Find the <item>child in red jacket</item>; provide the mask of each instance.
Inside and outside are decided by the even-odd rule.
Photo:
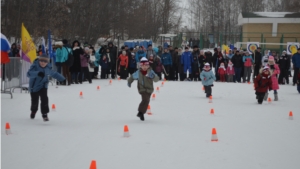
[[[227,75],[227,82],[233,82],[233,78],[235,74],[235,69],[234,71],[233,63],[230,61],[229,60],[228,66],[226,71]]]
[[[222,64],[221,62],[220,68],[219,66],[218,72],[220,79],[221,82],[225,82],[226,80],[225,79],[226,69],[223,62]]]
[[[272,90],[272,82],[271,75],[272,75],[271,71],[270,71],[268,66],[265,66],[262,70],[261,68],[259,75],[255,78],[254,83],[254,85],[256,92],[255,94],[257,95],[256,98],[257,99],[259,104],[262,104],[263,100],[264,97],[268,90]]]

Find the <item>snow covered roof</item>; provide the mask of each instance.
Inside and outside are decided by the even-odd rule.
[[[241,13],[243,18],[300,18],[300,13],[294,12],[243,12]]]

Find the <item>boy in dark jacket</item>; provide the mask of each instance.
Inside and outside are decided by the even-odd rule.
[[[128,87],[131,87],[131,84],[134,80],[138,80],[137,85],[139,94],[142,96],[142,100],[138,108],[138,112],[137,116],[141,119],[140,120],[144,121],[144,114],[146,113],[148,105],[149,105],[151,95],[153,92],[154,91],[153,82],[157,82],[159,79],[158,77],[150,67],[149,65],[149,61],[144,57],[143,57],[140,62],[140,69],[135,72],[128,80]]]
[[[108,60],[106,55],[103,55],[102,59],[100,60],[101,70],[101,79],[107,79],[108,73],[109,75],[109,71],[110,65],[109,60]]]
[[[39,58],[34,61],[27,73],[27,77],[30,78],[29,85],[29,89],[31,97],[31,113],[30,115],[31,119],[34,119],[37,111],[38,111],[38,109],[39,97],[41,100],[41,105],[40,103],[41,109],[42,117],[44,121],[49,121],[48,115],[49,111],[48,98],[47,94],[48,84],[48,76],[50,76],[56,79],[61,82],[65,80],[65,78],[60,74],[52,70],[50,69],[52,69],[49,63],[49,59],[47,55],[42,54]]]
[[[131,76],[134,72],[135,72],[137,68],[137,64],[135,58],[135,54],[133,53],[131,53],[131,58],[129,58],[129,72]]]
[[[264,97],[268,90],[272,91],[272,86],[271,71],[270,71],[268,66],[265,66],[264,68],[260,70],[260,74],[256,77],[254,81],[254,85],[256,92],[256,99],[257,99],[259,104],[262,104]]]

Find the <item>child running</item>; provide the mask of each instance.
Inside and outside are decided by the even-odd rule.
[[[262,104],[262,103],[267,92],[269,89],[271,92],[272,88],[272,77],[271,79],[272,74],[268,66],[265,66],[264,68],[259,71],[259,75],[255,78],[254,83],[254,85],[256,93],[256,98],[258,102],[258,104]]]
[[[206,97],[209,98],[211,96],[212,92],[212,88],[211,88],[213,85],[214,80],[216,80],[216,78],[210,67],[210,64],[208,63],[206,63],[204,67],[202,73],[201,71],[200,78],[202,79],[202,83],[205,89]]]
[[[144,114],[146,113],[148,105],[149,105],[151,95],[153,92],[154,91],[153,82],[157,82],[159,79],[159,78],[150,67],[149,65],[149,61],[144,57],[140,60],[140,68],[136,72],[132,74],[128,80],[128,87],[131,87],[131,84],[134,80],[138,80],[137,86],[139,94],[142,96],[142,100],[138,108],[138,112],[137,116],[141,119],[140,120],[144,121]]]

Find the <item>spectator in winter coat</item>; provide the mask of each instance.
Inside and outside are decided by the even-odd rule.
[[[182,53],[182,48],[180,48],[178,49],[177,64],[178,62],[177,68],[179,76],[180,81],[183,81],[184,79],[183,67],[181,63],[181,59],[182,55],[183,51]]]
[[[292,60],[294,71],[293,84],[294,86],[297,82],[297,75],[300,69],[300,48],[297,49],[297,53],[296,53],[292,56]]]
[[[184,51],[181,57],[181,63],[183,68],[183,72],[185,77],[186,77],[188,73],[189,77],[191,77],[192,69],[191,67],[192,63],[192,55],[188,48],[189,47],[185,47],[185,53]]]
[[[80,46],[80,45],[79,41],[75,40],[72,44],[72,51],[74,59],[73,65],[71,66],[69,70],[70,70],[72,78],[72,82],[78,84],[78,76],[81,71],[80,55],[83,54],[83,50]]]
[[[19,52],[19,50],[17,48],[16,43],[13,43],[11,46],[10,52],[9,53],[9,57],[20,57]]]
[[[202,51],[201,49],[199,58],[200,70],[202,70],[203,69],[205,64],[207,63],[212,64],[210,63],[209,62],[209,61],[207,57],[207,56],[208,55],[206,51],[204,55],[203,53],[203,49]]]
[[[221,54],[221,50],[220,47],[214,49],[215,52],[213,58],[213,63],[215,68],[215,72],[218,72],[218,68],[219,68],[221,63],[225,63],[225,60],[222,53]],[[220,76],[219,78],[218,73],[216,77],[217,81],[221,80],[220,79]]]
[[[164,67],[165,70],[164,74],[165,72],[165,76],[166,80],[170,80],[170,71],[172,64],[172,57],[167,48],[163,50],[165,51],[164,52],[161,56],[161,61]]]
[[[298,71],[297,80],[297,89],[300,95],[300,71]]]
[[[133,53],[132,52],[131,57],[129,60],[129,72],[131,76],[134,72],[135,72],[137,68],[137,64],[135,58],[135,54]]]
[[[52,68],[49,63],[49,59],[47,55],[40,55],[39,58],[34,61],[27,73],[27,77],[30,79],[29,82],[29,89],[31,97],[31,116],[30,114],[31,119],[34,119],[37,111],[38,111],[38,107],[39,97],[41,101],[41,111],[44,121],[49,121],[48,117],[49,109],[47,92],[49,80],[48,81],[48,76],[51,76],[59,81],[62,81],[66,79],[59,73],[53,71]]]
[[[154,71],[158,76],[160,81],[162,79],[161,76],[161,74],[163,70],[163,66],[161,60],[159,56],[157,56],[154,62]]]
[[[232,58],[231,60],[234,66],[235,74],[234,78],[234,82],[236,82],[236,81],[240,83],[241,83],[241,73],[243,65],[243,57],[240,55],[238,49],[235,54]]]
[[[98,79],[97,75],[98,77],[99,67],[99,66],[101,55],[99,52],[101,48],[96,51],[95,52],[95,57],[96,59],[94,63],[95,65],[93,77],[96,79]]]
[[[82,84],[82,79],[83,81],[82,77],[84,74],[84,77],[88,79],[89,83],[92,83],[88,67],[88,65],[90,58],[90,54],[89,56],[90,51],[89,47],[85,47],[84,52],[84,53],[80,55],[81,63],[81,71],[79,75],[79,83]]]
[[[146,55],[148,60],[150,57],[150,55],[154,55],[153,56],[155,60],[156,54],[156,53],[152,48],[152,44],[150,44],[149,43],[148,48],[146,51]]]
[[[200,75],[201,80],[205,90],[206,96],[208,99],[211,95],[212,97],[212,89],[213,83],[216,79],[216,78],[210,67],[211,66],[207,63],[206,63],[203,70]]]
[[[197,81],[199,80],[200,76],[199,77],[200,73],[200,69],[199,71],[200,67],[199,60],[199,55],[194,54],[194,56],[192,53],[192,80]]]
[[[290,59],[288,55],[287,56],[286,51],[283,51],[282,55],[279,58],[278,65],[279,63],[280,73],[278,81],[279,84],[285,84],[285,80],[287,84],[289,84],[289,80],[288,73],[290,66]]]
[[[103,55],[103,56],[100,61],[101,69],[101,79],[107,79],[109,72],[110,65],[108,64],[110,64],[108,59],[106,55]]]
[[[272,82],[271,75],[272,75],[271,71],[270,71],[268,66],[265,66],[265,67],[261,69],[259,75],[255,78],[254,83],[254,85],[256,93],[256,98],[259,104],[262,104],[263,101],[265,96],[268,91],[268,90],[272,90]]]
[[[175,46],[174,51],[172,55],[172,63],[173,63],[172,67],[171,71],[172,69],[172,73],[170,74],[171,78],[171,80],[179,81],[178,80],[178,63],[180,66],[180,61],[178,59],[179,55],[178,54],[178,48],[176,47]]]
[[[95,65],[94,63],[96,60],[95,53],[93,49],[89,49],[89,53],[90,57],[88,65],[89,73],[91,79],[91,83],[93,78],[94,73],[94,69]]]
[[[261,49],[259,46],[255,52],[255,54],[253,58],[254,58],[254,74],[253,78],[254,78],[259,74],[259,70],[260,70],[262,66],[262,61],[261,63],[262,58]]]
[[[119,57],[120,62],[120,66],[119,66],[118,70],[120,73],[120,78],[126,80],[127,76],[128,72],[127,74],[128,64],[128,58],[127,53],[124,49],[124,51],[122,51],[122,53]]]
[[[149,60],[148,58],[150,68],[155,71],[155,69],[154,60],[155,62],[154,57],[152,54],[149,56]]]
[[[277,64],[276,64],[273,56],[270,56],[268,61],[268,65],[267,65],[270,69],[270,70],[272,73],[271,77],[272,81],[272,90],[274,90],[274,101],[278,101],[278,93],[277,91],[279,88],[278,82],[277,75],[280,74],[280,70]],[[267,98],[268,97],[265,97],[265,101]]]
[[[231,61],[229,61],[228,66],[226,70],[227,78],[227,82],[233,82],[233,78],[235,75],[235,71],[233,65]]]
[[[225,82],[226,81],[225,77],[226,73],[226,69],[224,63],[221,63],[220,67],[218,69],[218,74],[220,78],[221,83],[222,82]]]
[[[138,68],[139,67],[139,63],[141,59],[141,58],[146,57],[146,52],[144,52],[142,46],[140,46],[138,51],[136,52],[135,57],[137,64]]]
[[[60,84],[65,85],[71,85],[71,78],[69,70],[69,67],[66,62],[68,59],[69,52],[70,53],[72,53],[72,51],[69,47],[68,42],[65,38],[62,42],[63,44],[64,45],[56,49],[56,64],[58,73],[61,73],[61,69],[63,72],[63,76],[66,77],[68,84],[64,81],[64,82]]]
[[[263,57],[262,56],[262,60],[261,63],[262,61],[262,66],[265,67],[268,63],[269,54],[268,50],[265,50],[265,53]]]
[[[140,120],[144,121],[144,114],[146,113],[148,105],[149,105],[151,94],[153,93],[154,89],[153,82],[157,82],[159,79],[157,75],[154,72],[149,66],[149,62],[148,61],[145,57],[140,60],[140,69],[135,72],[128,80],[128,87],[131,87],[132,82],[135,80],[137,80],[138,90],[139,94],[142,96],[142,100],[138,108],[138,112],[137,116],[141,119]]]
[[[252,71],[252,68],[253,60],[251,55],[249,55],[249,52],[246,52],[246,55],[243,56],[244,68],[243,82],[246,82],[246,80],[249,84],[251,75]],[[247,76],[247,81],[246,79]]]
[[[113,79],[115,79],[116,71],[116,66],[117,66],[116,64],[118,56],[117,55],[117,47],[112,44],[114,43],[110,42],[108,44],[108,48],[106,49],[109,49],[109,55],[106,56],[109,58],[110,65],[111,77]]]

